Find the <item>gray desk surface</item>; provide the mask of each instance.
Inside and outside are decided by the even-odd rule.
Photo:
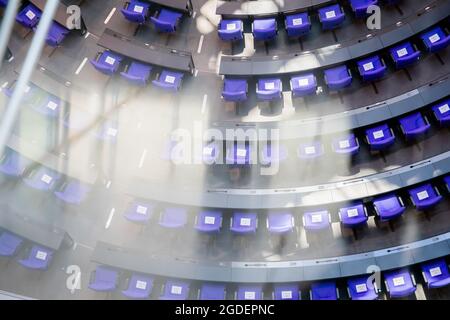
[[[290,0],[286,1],[280,0],[261,0],[257,1],[217,1],[216,14],[234,18],[241,18],[257,16],[273,16],[278,14],[299,11],[303,11],[311,8],[315,6],[332,3],[334,1],[328,0]]]
[[[213,189],[205,190],[189,188],[176,185],[164,187],[136,177],[127,185],[118,186],[122,192],[135,197],[168,203],[175,203],[188,206],[237,209],[260,209],[295,208],[325,206],[337,203],[369,198],[388,192],[392,192],[450,173],[450,151],[444,153],[417,163],[389,171],[361,178],[335,183],[305,187],[282,189]]]
[[[193,9],[192,2],[191,0],[148,0],[146,1],[150,2],[167,7],[171,8],[191,14]]]
[[[68,5],[60,1],[60,3],[56,11],[54,16],[54,20],[63,26],[66,26],[69,15],[67,12]],[[43,12],[47,1],[45,0],[30,0],[30,2],[40,9]],[[72,0],[70,4],[76,5],[80,5],[82,1],[83,0]]]
[[[67,79],[58,74],[51,71],[47,69],[41,65],[37,65],[31,77],[30,81],[47,92],[63,100],[65,99],[61,98],[68,96],[68,93],[75,98],[79,98],[81,102],[86,95],[86,91],[81,87]],[[22,70],[16,69],[13,71],[19,76]]]
[[[20,215],[11,211],[4,207],[1,208],[0,215],[0,228],[7,230],[33,242],[57,251],[61,246],[66,234],[63,230],[58,229],[51,226],[34,220],[28,217]]]
[[[367,106],[335,114],[326,115],[320,117],[295,120],[288,120],[276,122],[262,122],[258,123],[244,122],[246,123],[229,121],[223,122],[217,121],[212,123],[211,127],[220,131],[225,139],[235,140],[234,136],[227,135],[226,133],[229,128],[244,128],[251,125],[251,129],[264,130],[277,129],[281,140],[300,139],[334,134],[342,132],[342,130],[353,130],[391,119],[410,112],[417,110],[446,97],[450,91],[450,78],[447,76],[396,97]],[[249,135],[248,140],[253,141],[255,137]]]
[[[438,236],[397,247],[389,248],[366,253],[315,260],[306,260],[275,262],[217,262],[213,263],[175,258],[166,258],[155,256],[150,256],[144,253],[102,242],[98,242],[91,257],[92,262],[134,272],[144,273],[173,278],[179,278],[192,280],[209,281],[257,283],[266,283],[312,281],[335,278],[355,276],[370,273],[374,270],[383,271],[410,265],[449,255],[450,251],[450,232]]]
[[[435,5],[430,7],[431,9],[420,15],[414,14],[403,20],[401,24],[397,24],[376,33],[370,38],[365,37],[360,39],[355,39],[350,43],[340,47],[333,46],[312,51],[305,53],[294,53],[282,55],[263,57],[248,57],[222,56],[219,69],[219,74],[230,76],[257,76],[290,74],[304,72],[322,68],[326,68],[360,58],[370,53],[376,52],[403,41],[423,31],[438,22],[446,18],[450,9],[450,1],[437,0]]]
[[[193,73],[194,67],[192,53],[154,45],[147,45],[136,40],[128,38],[110,29],[106,29],[100,38],[97,43],[100,46],[111,50],[124,56],[150,64]]]

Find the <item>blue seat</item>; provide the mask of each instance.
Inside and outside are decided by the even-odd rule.
[[[265,19],[255,19],[252,24],[252,30],[255,41],[256,40],[266,41],[274,39],[276,36],[278,31],[277,28],[277,23],[275,19],[276,18],[269,18]]]
[[[258,226],[258,217],[257,213],[253,212],[234,212],[230,224],[230,229],[233,233],[242,235],[251,234],[255,234],[257,230]]]
[[[339,296],[337,287],[335,282],[333,281],[324,281],[320,282],[314,283],[311,286],[310,295],[310,299],[313,300],[335,300],[339,299]]]
[[[145,64],[139,62],[133,61],[124,71],[120,73],[122,77],[132,84],[138,85],[139,86],[143,86],[147,85],[149,80],[152,69],[152,66]]]
[[[95,135],[98,139],[106,142],[115,143],[117,140],[118,132],[118,128],[117,123],[116,123],[112,121],[105,121],[100,125],[98,130]]]
[[[22,176],[26,169],[31,163],[31,161],[25,158],[15,151],[11,149],[6,149],[5,153],[2,157],[0,161],[0,172],[7,176],[16,178]]]
[[[396,46],[390,49],[390,55],[394,62],[397,69],[404,68],[416,62],[420,59],[421,52],[414,47],[410,42],[407,42]]]
[[[373,283],[368,283],[369,276],[362,276],[348,279],[347,283],[347,287],[349,296],[352,300],[374,300],[378,299],[378,289],[375,282]]]
[[[303,226],[306,231],[315,232],[320,232],[325,230],[329,230],[331,227],[331,217],[330,213],[326,210],[317,210],[311,211],[304,212],[302,219]]]
[[[307,12],[303,12],[305,13],[300,13],[288,15],[285,18],[285,26],[289,37],[299,37],[303,36],[307,34],[311,31],[311,22]]]
[[[126,2],[121,10],[122,13],[126,19],[132,22],[136,23],[141,24],[145,23],[148,18],[150,6],[150,4],[148,3],[137,1],[133,1],[129,2]]]
[[[449,269],[446,263],[445,259],[439,259],[437,260],[429,261],[422,264],[421,267],[423,277],[426,284],[429,289],[436,288],[441,288],[446,286],[450,284],[450,276]]]
[[[179,229],[185,227],[187,223],[188,216],[188,212],[186,208],[180,207],[168,207],[163,210],[160,215],[159,221],[159,225],[165,228],[172,229]]]
[[[352,9],[355,14],[356,18],[363,18],[367,17],[367,10],[370,6],[378,4],[378,0],[350,0],[350,5]]]
[[[275,78],[266,78],[264,79],[260,79],[257,84],[256,93],[259,100],[266,101],[278,100],[282,98],[282,84],[281,79]]]
[[[449,126],[450,124],[450,99],[447,99],[435,105],[432,108],[434,114],[438,122],[443,126]]]
[[[243,39],[243,22],[240,20],[227,20],[223,19],[219,24],[218,29],[218,33],[220,38],[225,41],[238,41]]]
[[[292,212],[288,210],[285,211],[279,210],[275,211],[269,211],[266,222],[267,228],[270,234],[285,234],[293,231],[295,227],[295,223],[294,216]]]
[[[222,96],[225,101],[238,102],[247,100],[248,89],[248,85],[247,80],[243,79],[229,78],[225,78],[223,87]]]
[[[263,292],[262,285],[256,284],[250,285],[246,285],[240,284],[242,285],[238,285],[237,291],[235,297],[236,300],[262,300],[263,298]]]
[[[153,287],[154,280],[150,277],[145,275],[137,274],[133,274],[128,281],[127,289],[122,291],[122,294],[127,297],[133,299],[148,299],[152,291]]]
[[[8,4],[8,0],[0,0],[0,7],[6,7]]]
[[[373,81],[377,80],[381,78],[385,75],[387,68],[379,56],[373,56],[368,58],[367,58],[357,62],[359,72],[364,81]]]
[[[65,38],[70,32],[71,31],[58,23],[54,22],[53,22],[50,28],[46,38],[46,44],[52,47],[56,47],[60,45]]]
[[[11,257],[15,255],[17,253],[23,242],[23,239],[15,235],[8,232],[3,232],[0,236],[0,256],[5,257]]]
[[[292,95],[294,98],[298,97],[302,97],[316,94],[317,86],[317,80],[314,74],[310,73],[311,74],[296,75],[292,77],[291,78],[290,83]]]
[[[444,176],[444,182],[448,192],[450,192],[450,176],[446,176],[445,178]]]
[[[410,197],[416,209],[421,210],[427,210],[433,207],[439,203],[442,199],[442,197],[439,193],[436,188],[435,188],[430,184],[425,184],[412,189],[408,190]]]
[[[385,282],[385,286],[388,293],[391,298],[400,298],[409,296],[413,294],[416,290],[416,283],[414,278],[412,274],[406,269],[399,269],[401,270],[396,270],[388,272],[384,274]]]
[[[357,202],[346,207],[339,209],[338,214],[341,222],[343,226],[352,228],[361,226],[367,223],[368,219],[368,215],[365,207],[362,202]]]
[[[226,294],[226,289],[224,284],[218,283],[203,283],[200,289],[199,294],[199,300],[225,300]]]
[[[202,163],[210,165],[216,163],[221,155],[221,151],[222,149],[220,145],[219,147],[219,144],[215,142],[211,142],[204,145],[202,150],[202,154],[200,155],[196,154],[195,157],[196,160]]]
[[[344,155],[353,156],[359,153],[360,146],[357,137],[352,133],[351,133],[344,136],[337,136],[332,139],[332,146],[333,152],[337,154]]]
[[[60,111],[62,106],[62,102],[60,98],[49,94],[48,96],[44,97],[38,102],[31,105],[34,110],[41,114],[50,118],[56,118],[60,113]]]
[[[103,53],[99,53],[95,59],[91,59],[90,62],[97,70],[107,75],[112,75],[118,71],[120,65],[123,58],[119,55],[110,51],[104,51]]]
[[[154,85],[162,89],[169,91],[177,91],[181,88],[182,80],[184,76],[184,74],[183,73],[167,70],[163,70],[160,75],[158,79],[152,81],[153,85]]]
[[[429,130],[431,126],[426,118],[419,112],[417,112],[399,119],[400,126],[403,133],[407,139],[411,139],[419,137],[425,133]]]
[[[337,67],[331,68],[324,71],[324,75],[325,81],[327,85],[330,90],[340,90],[345,88],[351,85],[352,81],[352,76],[349,70],[346,65],[342,65]]]
[[[110,292],[115,291],[118,285],[119,276],[119,272],[115,270],[108,267],[102,266],[98,266],[91,276],[91,278],[88,287],[92,290],[100,292]]]
[[[23,178],[25,184],[32,188],[37,190],[48,191],[52,189],[60,178],[61,178],[61,174],[51,169],[49,169],[43,166],[40,166],[34,170],[27,176]]]
[[[435,28],[421,35],[421,38],[427,50],[428,51],[433,53],[441,50],[447,47],[450,41],[450,35],[446,35],[446,34],[442,28],[438,27]]]
[[[190,287],[190,283],[186,281],[178,280],[167,280],[164,286],[164,289],[161,296],[158,298],[161,300],[185,300],[189,298]]]
[[[35,270],[46,270],[48,269],[53,258],[54,252],[50,249],[43,247],[39,245],[33,245],[30,250],[27,257],[23,259],[18,260],[19,264],[28,269]]]
[[[375,210],[378,216],[381,221],[388,221],[398,217],[402,215],[406,209],[400,197],[394,194],[390,194],[376,198],[373,202]]]
[[[337,28],[342,25],[342,24],[345,20],[345,15],[340,5],[338,4],[337,4],[325,7],[318,10],[319,14],[319,19],[322,25],[322,29],[324,30],[328,30]]]
[[[324,149],[323,144],[319,141],[309,141],[311,142],[301,143],[299,146],[297,150],[297,154],[300,159],[308,160],[312,160],[316,159],[320,157],[324,154]]]
[[[231,166],[247,166],[251,164],[252,160],[252,155],[253,151],[250,145],[248,144],[242,145],[238,143],[234,143],[231,147],[227,148],[226,155],[225,159],[227,164]]]
[[[155,207],[155,205],[150,203],[144,202],[139,200],[135,200],[128,204],[128,205],[126,210],[124,214],[124,216],[128,221],[136,223],[146,223],[150,220],[153,215]]]
[[[301,300],[301,294],[300,289],[298,284],[294,283],[289,283],[285,284],[274,284],[273,289],[273,299],[276,300]]]
[[[16,17],[16,21],[26,28],[31,29],[32,29],[36,27],[41,17],[42,13],[37,7],[30,3],[19,12]]]
[[[195,219],[194,227],[197,231],[208,234],[212,234],[220,232],[222,227],[223,219],[222,211],[204,210],[199,212]]]
[[[378,151],[386,149],[393,145],[395,142],[395,135],[392,129],[386,124],[383,124],[378,126],[370,128],[366,130],[366,140],[370,147],[371,151]]]
[[[167,9],[161,9],[161,11],[155,16],[151,17],[151,21],[152,21],[157,31],[165,33],[172,33],[176,31],[177,27],[177,26],[183,15],[182,13],[174,11]]]

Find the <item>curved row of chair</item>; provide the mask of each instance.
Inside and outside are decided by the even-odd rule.
[[[37,7],[30,3],[23,8],[16,16],[16,21],[21,25],[27,29],[31,30],[35,30],[40,20],[42,13]],[[70,30],[58,23],[53,21],[51,25],[48,33],[46,38],[46,42],[48,46],[54,47],[58,47],[70,32]]]
[[[396,69],[403,69],[417,62],[421,56],[421,52],[412,40],[395,45],[388,50],[388,55]],[[374,54],[356,62],[356,68],[361,78],[365,82],[370,82],[378,80],[385,76],[388,68],[385,61],[382,57],[382,53]],[[347,65],[340,65],[323,71],[323,75],[325,83],[330,91],[338,91],[347,88],[352,84],[353,78],[351,70]],[[316,94],[318,85],[318,81],[314,72],[309,73],[290,75],[290,90],[293,98],[303,97]],[[244,78],[225,77],[222,93],[222,97],[225,101],[236,102],[241,102],[247,100],[249,91],[248,80]],[[256,94],[258,99],[262,101],[272,101],[282,99],[283,87],[283,82],[281,78],[275,77],[259,79],[256,86]],[[450,42],[450,37],[442,28],[438,26],[424,33],[420,37],[424,51],[434,53],[446,48]]]
[[[106,51],[99,53],[96,58],[90,60],[91,64],[99,71],[106,75],[111,76],[118,72],[122,64],[124,64],[123,71],[120,72],[121,77],[133,85],[145,86],[148,84],[153,68],[151,65],[146,64],[136,61],[128,61],[123,57],[111,51],[107,50]],[[162,89],[170,91],[178,91],[181,87],[182,81],[185,73],[167,69],[163,69],[160,74],[158,74],[156,79],[152,81],[152,84]]]
[[[310,16],[307,12],[297,12],[292,14],[288,14],[284,17],[285,27],[288,37],[300,37],[309,33],[312,26]],[[327,7],[320,8],[317,13],[320,22],[323,30],[330,30],[338,28],[344,23],[345,19],[344,9],[338,3]],[[278,35],[278,27],[276,17],[269,17],[267,18],[256,18],[252,23],[252,32],[255,40],[267,41],[272,40]],[[224,19],[219,23],[218,32],[220,38],[225,41],[237,41],[243,39],[244,23],[242,20],[232,19]],[[368,15],[367,10],[370,6],[378,4],[378,0],[350,0],[350,5],[357,18],[364,18]]]
[[[407,208],[402,196],[393,193],[379,196],[366,202],[362,199],[342,206],[337,213],[337,220],[345,228],[359,228],[367,224],[369,213],[368,207],[379,222],[388,222],[401,216]],[[302,227],[308,232],[319,232],[331,229],[332,220],[336,220],[327,209],[318,208],[303,212],[299,217],[292,209],[269,210],[265,223],[269,233],[279,235],[293,232],[297,225],[295,220],[300,218]],[[442,191],[431,183],[426,183],[409,188],[407,192],[410,203],[419,211],[426,212],[430,210],[443,200],[442,192],[450,194],[450,176],[446,176],[442,178]],[[195,217],[194,229],[202,233],[213,235],[222,231],[224,215],[220,209],[207,209],[198,211]],[[230,216],[230,231],[239,235],[253,234],[257,232],[261,215],[255,211],[241,211],[237,210]],[[161,227],[169,229],[178,229],[186,227],[188,223],[189,211],[186,207],[166,207],[159,213],[158,223]],[[155,204],[140,200],[135,200],[130,203],[124,213],[124,217],[131,222],[142,224],[148,223],[154,216],[157,208]]]
[[[427,115],[432,115],[435,121],[439,126],[446,127],[450,126],[450,99],[446,98],[428,108],[401,116],[397,119],[391,119],[389,123],[387,122],[360,129],[363,133],[349,132],[336,133],[331,137],[330,146],[332,154],[340,156],[356,156],[361,150],[360,139],[364,141],[372,152],[378,152],[386,150],[395,144],[397,137],[394,128],[398,126],[400,132],[407,142],[411,142],[424,136],[432,127]],[[256,149],[251,143],[235,143],[231,146],[227,146],[225,158],[222,154],[222,144],[214,141],[205,144],[199,157],[202,163],[210,165],[225,163],[229,165],[248,166],[256,163],[255,155]],[[288,159],[290,153],[287,147],[282,141],[275,145],[268,142],[262,146],[258,154],[259,163],[264,166],[282,162]],[[309,161],[315,161],[325,156],[327,152],[322,138],[317,138],[300,142],[296,151],[297,157],[302,160]],[[178,163],[183,163],[184,156],[183,152],[173,152],[178,145],[178,141],[170,140],[164,152],[163,159]]]
[[[8,148],[0,160],[0,172],[11,178],[23,178],[24,183],[31,188],[39,191],[48,192],[52,191],[57,198],[68,204],[81,204],[86,198],[91,190],[91,186],[76,179],[65,179],[63,175],[55,171],[43,166],[40,166],[27,173],[27,168],[32,166],[32,161],[27,159],[11,149]]]
[[[364,275],[348,278],[344,281],[347,294],[345,298],[353,300],[374,300],[379,299],[382,292],[386,293],[389,298],[401,298],[413,295],[417,288],[416,277],[409,268],[390,270],[383,273],[383,283],[377,284],[374,278],[369,275]],[[121,293],[126,297],[132,299],[149,299],[158,284],[154,276],[117,270],[107,266],[98,266],[91,276],[89,289],[100,292],[113,292],[122,287]],[[264,290],[267,285],[259,284],[235,284],[234,300],[261,300],[269,298],[276,300],[301,300],[307,297],[301,295],[301,283],[273,283],[268,290]],[[424,283],[428,289],[442,288],[450,284],[450,274],[447,262],[444,257],[419,264]],[[159,300],[185,300],[194,298],[191,292],[191,282],[187,280],[166,279],[159,292]],[[308,291],[308,300],[337,300],[342,298],[336,278],[324,281],[312,283]],[[201,300],[225,300],[227,296],[227,285],[219,282],[213,283],[201,283],[195,298]],[[264,295],[264,291],[271,293],[269,297]]]
[[[35,111],[42,115],[51,119],[56,119],[60,114],[64,112],[63,107],[67,102],[64,101],[60,98],[44,90],[38,86],[30,82],[26,87],[22,96],[22,104],[33,109]],[[117,125],[115,123],[108,121],[104,121],[95,133],[95,137],[100,140],[115,143],[118,133]],[[71,115],[69,112],[64,114],[64,118],[63,123],[65,127],[76,130],[82,129],[85,124],[83,121],[71,121]],[[14,90],[15,82],[10,87],[2,89],[6,96],[11,97]]]
[[[54,251],[48,248],[44,247],[40,245],[35,244],[28,248],[27,249],[27,253],[23,259],[19,259],[18,262],[19,264],[28,269],[35,270],[47,270],[49,267],[54,255]],[[7,231],[0,232],[0,257],[3,257],[11,259],[16,256],[19,252],[24,246],[25,240],[18,236]]]

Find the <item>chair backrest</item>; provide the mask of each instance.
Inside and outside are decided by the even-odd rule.
[[[145,21],[145,15],[141,13],[133,12],[129,10],[123,9],[121,9],[122,14],[123,14],[126,19],[132,22],[139,23],[144,23]]]

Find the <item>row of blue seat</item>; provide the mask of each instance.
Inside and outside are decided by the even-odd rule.
[[[415,293],[417,284],[414,274],[407,268],[387,271],[383,273],[385,291],[389,298],[400,298],[410,296]],[[346,279],[346,287],[349,298],[353,300],[378,300],[383,289],[368,275],[362,275]],[[450,284],[450,273],[445,257],[423,263],[420,266],[424,282],[428,289],[441,288]],[[120,291],[124,296],[133,299],[148,299],[154,290],[155,280],[153,276],[136,273],[132,273],[126,277],[125,283],[126,289]],[[121,276],[125,272],[106,266],[98,266],[91,276],[89,289],[99,292],[113,292],[118,289]],[[161,289],[160,300],[185,300],[190,299],[190,282],[185,280],[167,279]],[[309,300],[338,300],[340,295],[336,280],[327,280],[311,284],[309,294]],[[276,300],[302,300],[302,295],[299,283],[273,283],[271,299]],[[201,284],[197,294],[197,300],[223,300],[227,298],[227,286],[223,283],[206,283]],[[264,284],[238,284],[234,296],[234,300],[264,300]]]
[[[42,13],[37,7],[30,3],[23,8],[16,16],[16,21],[26,28],[30,30],[35,30],[40,20]],[[54,21],[53,21],[51,25],[48,33],[46,38],[46,42],[48,46],[55,47],[59,46],[70,32],[70,30],[65,27]]]
[[[151,65],[136,61],[128,61],[124,67],[123,71],[120,72],[120,76],[133,85],[144,86],[148,84],[153,68]],[[111,76],[117,73],[125,59],[120,55],[107,49],[106,51],[99,53],[96,58],[90,60],[91,64],[99,71],[106,75]],[[157,78],[151,82],[156,86],[165,90],[172,91],[178,91],[181,87],[182,81],[185,73],[167,69],[163,69]]]
[[[183,16],[183,14],[179,12],[165,8],[163,8],[158,11],[156,11],[154,15],[150,17],[152,6],[150,3],[139,1],[133,0],[125,3],[121,11],[125,18],[130,21],[141,25],[147,22],[149,17],[157,31],[165,33],[171,33],[176,32],[178,24]]]
[[[401,196],[394,194],[388,194],[377,197],[371,201],[377,218],[382,222],[388,222],[402,215],[406,211],[406,206]],[[424,212],[431,209],[444,199],[438,188],[430,183],[426,183],[409,189],[408,193],[410,201],[417,210]],[[269,210],[266,221],[267,230],[272,234],[284,234],[293,232],[296,227],[294,210],[289,209]],[[369,216],[366,203],[365,205],[362,200],[353,202],[338,210],[339,220],[344,228],[358,228],[366,224]],[[195,219],[194,227],[197,231],[208,234],[215,234],[221,232],[223,221],[223,212],[219,209],[206,209],[198,212]],[[254,211],[235,211],[232,215],[230,222],[230,229],[233,233],[243,235],[256,233],[258,229],[258,213]],[[302,225],[306,231],[315,232],[331,229],[331,215],[329,211],[324,209],[315,209],[303,212],[301,217]],[[166,207],[161,212],[158,219],[158,224],[164,228],[177,229],[187,227],[189,212],[187,208],[181,207]],[[130,203],[124,213],[126,219],[134,223],[145,224],[151,220],[156,210],[156,206],[148,201],[136,200]],[[450,193],[450,176],[445,176],[443,180],[447,193]]]
[[[54,195],[59,199],[65,203],[78,205],[85,201],[92,188],[93,187],[76,179],[65,179],[63,175],[55,171],[42,166],[40,166],[27,174],[25,174],[27,169],[32,166],[32,161],[24,157],[11,149],[7,149],[0,160],[0,172],[6,176],[14,179],[23,178],[24,183],[31,188],[37,190],[47,192],[53,191]]]
[[[379,54],[375,54],[356,62],[357,69],[363,81],[369,82],[378,80],[386,75],[387,68],[386,64]],[[404,42],[389,49],[389,55],[397,69],[406,68],[419,60],[422,52],[411,42]],[[294,98],[307,96],[316,94],[318,84],[316,76],[313,72],[294,75],[290,76],[290,90]],[[352,83],[353,79],[352,74],[348,66],[343,65],[324,70],[324,80],[329,90],[336,91],[349,87]],[[226,77],[224,81],[222,96],[225,101],[240,102],[247,100],[249,88],[247,79]],[[281,99],[283,90],[281,78],[270,77],[268,78],[259,79],[256,88],[256,93],[259,100],[264,101],[271,101]],[[435,52],[445,49],[450,42],[450,36],[445,33],[441,27],[436,27],[419,36],[428,52]]]
[[[311,29],[311,20],[308,12],[300,12],[291,14],[285,16],[285,27],[289,37],[300,37],[309,33]],[[318,16],[323,30],[327,30],[336,29],[344,23],[345,19],[345,14],[343,9],[338,3],[330,6],[324,7],[318,10]],[[252,30],[255,40],[269,41],[275,38],[278,32],[278,25],[275,17],[259,18],[254,20],[252,24]],[[219,36],[222,40],[229,41],[243,40],[244,21],[235,19],[224,19],[219,23],[218,30]],[[378,0],[350,0],[350,5],[357,18],[363,18],[367,16],[367,10],[370,6],[378,4]]]
[[[19,264],[28,269],[35,270],[46,270],[48,269],[53,258],[54,252],[53,250],[37,244],[32,244],[30,248],[27,248],[27,253],[25,258],[18,260]],[[0,257],[5,257],[10,259],[16,256],[26,241],[22,238],[18,236],[7,231],[3,231],[5,232],[0,233]]]
[[[430,130],[431,125],[425,113],[431,113],[435,118],[438,124],[443,127],[450,127],[450,99],[447,98],[429,108],[402,116],[396,121],[402,134],[408,143],[424,136]],[[232,166],[240,166],[244,167],[254,164],[256,148],[250,144],[244,143],[235,143],[227,147],[224,159],[222,157],[222,144],[214,141],[203,144],[202,154],[198,156],[202,163],[210,165],[225,163]],[[392,147],[396,141],[396,135],[391,125],[387,123],[383,123],[365,128],[361,136],[369,147],[371,152],[380,152]],[[337,156],[356,156],[360,151],[361,145],[357,133],[340,133],[336,132],[331,138],[331,149]],[[263,166],[284,162],[289,156],[288,147],[281,141],[275,146],[270,143],[263,145],[259,151],[259,163]],[[317,161],[326,154],[324,143],[320,138],[300,142],[297,148],[297,157],[302,160],[309,161]],[[176,163],[184,163],[184,152],[175,152],[179,142],[174,140],[169,140],[163,155],[163,159]]]

